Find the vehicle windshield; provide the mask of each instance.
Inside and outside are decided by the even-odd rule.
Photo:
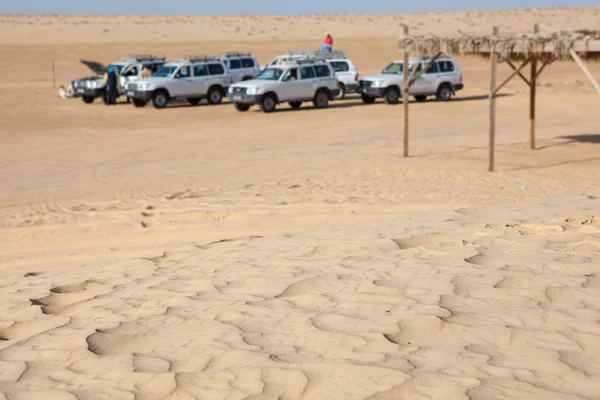
[[[262,71],[255,79],[260,80],[271,80],[275,81],[279,80],[284,71],[284,69],[276,68],[267,68]]]
[[[399,63],[393,63],[391,64],[383,70],[383,73],[386,74],[402,74],[403,70],[403,64]]]
[[[165,65],[158,69],[153,75],[155,77],[163,77],[167,78],[171,77],[174,72],[176,71],[177,67],[175,66],[169,66]]]
[[[124,67],[124,65],[122,64],[110,64],[108,68],[112,67],[117,74],[121,74],[122,70]]]

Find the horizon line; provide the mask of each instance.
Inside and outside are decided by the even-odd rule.
[[[102,14],[98,13],[90,14],[48,13],[0,13],[0,16],[17,16],[21,17],[32,16],[55,17],[57,16],[72,17],[174,17],[249,17],[253,16],[272,17],[292,16],[296,17],[309,16],[333,16],[366,15],[396,15],[440,13],[488,12],[524,11],[541,10],[554,10],[596,8],[600,8],[600,5],[587,5],[585,6],[560,6],[538,7],[527,7],[517,8],[513,7],[507,8],[492,8],[452,10],[424,11],[391,12],[383,13],[355,13],[351,12],[345,13],[313,13],[269,14],[265,13],[253,14]]]

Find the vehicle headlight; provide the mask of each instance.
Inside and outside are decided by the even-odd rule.
[[[256,87],[249,87],[246,93],[249,95],[254,95],[259,93],[260,89]]]
[[[386,81],[380,80],[376,80],[378,81],[374,81],[372,85],[374,87],[380,87],[384,86],[385,82]]]
[[[234,89],[234,88],[233,86],[229,86],[228,91],[229,94],[232,94]]]

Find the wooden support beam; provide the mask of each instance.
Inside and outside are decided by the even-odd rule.
[[[571,56],[578,65],[583,71],[594,87],[595,87],[599,94],[600,94],[600,85],[595,79],[585,64],[575,51],[572,48],[570,51]]]
[[[405,48],[404,54],[403,77],[403,88],[402,93],[403,97],[404,119],[403,146],[403,156],[408,158],[409,154],[409,92],[407,88],[409,85],[408,69],[409,61],[409,52]],[[407,36],[409,35],[409,28],[405,24],[404,29],[404,35]]]
[[[442,54],[443,53],[438,53],[424,66],[423,67],[418,73],[414,73],[417,69],[416,67],[413,72],[413,73],[409,82],[409,85],[411,85],[425,73],[439,58]],[[422,57],[421,62],[424,61]]]
[[[541,67],[537,72],[535,76],[537,80],[539,77],[546,66],[550,65],[554,60],[553,59],[549,59],[545,61],[544,61]]]
[[[507,78],[493,91],[493,95],[496,96],[496,95],[500,89],[501,89],[509,82],[526,66],[530,63],[531,59],[528,59],[517,69]]]
[[[417,73],[417,68],[414,68],[411,72],[410,76],[409,77],[407,85],[407,86],[403,89],[408,90],[414,81],[414,78]],[[421,57],[420,61],[415,65],[419,65],[423,62],[424,58],[425,57]],[[405,69],[409,68],[405,66],[403,68]]]
[[[537,74],[537,58],[534,57],[531,62],[530,81],[530,149],[535,150],[536,146],[535,135],[535,123],[536,101],[536,96]],[[539,34],[539,25],[535,23],[534,30],[534,34]]]
[[[519,71],[518,71],[517,75],[530,87],[531,85],[530,81]],[[515,71],[517,70],[517,68],[510,60],[506,59],[503,60]]]
[[[495,98],[494,91],[496,87],[496,74],[498,57],[494,46],[490,57],[491,67],[491,75],[489,99],[490,103],[490,113],[489,118],[490,122],[489,129],[489,165],[488,169],[490,172],[495,170],[494,169],[495,133]],[[499,30],[496,25],[493,29],[493,35],[498,37]]]

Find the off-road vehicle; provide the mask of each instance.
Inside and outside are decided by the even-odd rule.
[[[119,81],[118,94],[124,95],[124,88],[128,81],[137,80],[139,72],[143,66],[150,69],[151,71],[155,71],[166,63],[165,57],[160,57],[149,55],[139,55],[137,56],[130,56],[124,57],[121,61],[110,64],[108,67],[96,61],[90,60],[82,60],[81,62],[90,68],[96,75],[94,78],[86,78],[73,82],[74,89],[77,95],[87,104],[93,103],[96,98],[101,97],[103,98],[106,90],[106,82],[104,82],[104,75],[108,70],[109,67],[113,67],[119,76]]]
[[[230,52],[217,55],[217,57],[227,65],[232,78],[232,83],[249,80],[255,78],[260,73],[261,69],[258,61],[254,58],[250,52]]]
[[[323,60],[330,64],[340,84],[340,90],[336,100],[343,99],[347,93],[356,92],[358,87],[358,82],[359,74],[354,64],[344,51],[335,51],[332,53],[321,53],[320,51],[308,50],[295,50],[290,51],[286,54],[278,56],[270,62],[270,66],[279,64],[287,61],[308,58],[313,58],[316,60]]]
[[[165,108],[172,100],[185,99],[192,105],[197,105],[202,99],[206,98],[210,104],[220,104],[227,91],[232,79],[225,64],[218,57],[200,56],[190,56],[176,59],[172,62],[164,65],[151,77],[128,83],[125,90],[126,95],[132,99],[134,106],[143,108],[150,100],[155,108]]]
[[[332,68],[327,62],[310,59],[299,59],[268,67],[264,70],[254,79],[229,86],[228,96],[238,111],[248,111],[252,105],[258,104],[263,112],[269,113],[275,111],[277,104],[287,102],[293,108],[300,108],[303,102],[312,102],[316,108],[325,108],[339,93],[339,83]]]
[[[409,92],[418,101],[425,101],[428,96],[435,96],[440,101],[449,101],[456,92],[463,89],[462,74],[455,60],[443,57],[437,60],[411,85]],[[364,103],[369,104],[373,103],[376,98],[383,97],[386,104],[397,104],[402,95],[404,63],[401,59],[393,62],[383,70],[381,74],[363,77],[359,81],[358,89]],[[410,58],[409,63],[409,75],[415,67],[418,73],[431,61],[430,57],[422,58]]]

